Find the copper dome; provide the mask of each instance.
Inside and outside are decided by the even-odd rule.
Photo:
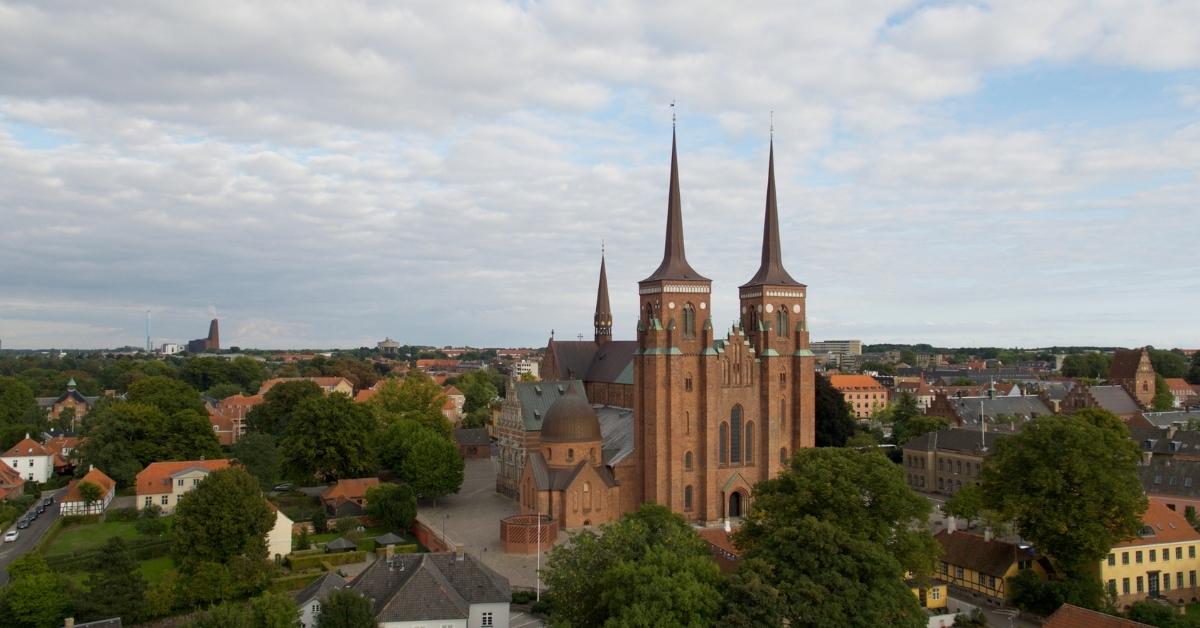
[[[569,387],[548,409],[540,431],[540,441],[555,443],[598,441],[602,440],[598,417],[586,398],[573,387]]]

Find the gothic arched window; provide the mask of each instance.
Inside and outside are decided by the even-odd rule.
[[[788,312],[786,306],[780,305],[777,310],[776,317],[776,330],[777,336],[784,337],[788,336]]]
[[[718,460],[720,464],[726,464],[728,461],[728,433],[729,427],[726,422],[722,422],[719,427]]]
[[[731,428],[730,451],[730,462],[735,464],[742,462],[742,434],[743,426],[742,409],[740,405],[735,405],[731,411],[730,424]]]
[[[693,453],[689,451],[685,453],[684,460],[684,470],[689,471],[693,470]]]
[[[695,317],[695,311],[694,306],[690,303],[685,303],[682,310],[683,328],[683,335],[686,337],[694,337],[696,332]]]
[[[684,494],[684,507],[685,511],[691,511],[693,508],[693,487],[689,485],[685,487]]]
[[[753,462],[754,438],[754,426],[753,422],[747,422],[745,430],[745,461],[748,465]]]

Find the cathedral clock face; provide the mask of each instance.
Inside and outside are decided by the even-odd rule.
[[[793,312],[798,314],[800,311],[800,306],[799,304],[795,304],[791,307]]]
[[[673,301],[668,303],[668,308],[673,310],[676,306],[676,305]]]
[[[702,310],[706,309],[706,303],[702,301],[699,305],[700,309]]]
[[[766,307],[766,312],[769,313],[773,312],[774,308],[772,304],[767,304]]]

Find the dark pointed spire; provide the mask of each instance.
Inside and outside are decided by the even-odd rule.
[[[768,284],[775,285],[800,285],[785,269],[782,262],[778,213],[774,172],[773,141],[772,137],[770,149],[767,190],[761,263],[757,272],[743,287]]]
[[[600,345],[612,340],[612,317],[610,305],[608,285],[606,273],[605,257],[602,249],[602,257],[599,278],[595,313],[594,317],[595,331],[595,342]]]
[[[689,265],[685,256],[677,154],[675,133],[673,128],[667,224],[663,260],[655,272],[642,281],[674,279],[707,280]]]

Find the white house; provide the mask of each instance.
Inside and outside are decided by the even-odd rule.
[[[403,554],[377,560],[350,584],[351,589],[372,600],[376,620],[381,628],[414,628],[435,626],[439,628],[508,628],[511,590],[507,580],[478,560],[460,551],[452,553]]]
[[[272,504],[268,503],[275,516],[275,521],[273,527],[267,534],[266,542],[268,550],[268,557],[273,560],[280,560],[291,552],[293,521]]]
[[[162,515],[171,514],[181,497],[196,486],[211,472],[228,467],[230,462],[226,459],[210,460],[153,462],[136,475],[137,508],[144,509],[151,505],[160,506]]]
[[[31,438],[27,433],[25,438],[5,452],[2,457],[3,461],[19,473],[24,480],[42,483],[48,480],[54,474],[54,455],[41,444]]]
[[[83,478],[71,481],[67,491],[60,501],[60,512],[64,515],[78,515],[101,514],[105,511],[115,495],[116,482],[97,468],[92,467]],[[84,481],[99,486],[101,491],[100,498],[90,504],[83,499],[79,487]]]
[[[293,596],[299,610],[301,628],[311,628],[316,625],[317,617],[320,613],[321,605],[330,593],[346,586],[347,582],[344,578],[335,572],[327,572],[298,593]]]

